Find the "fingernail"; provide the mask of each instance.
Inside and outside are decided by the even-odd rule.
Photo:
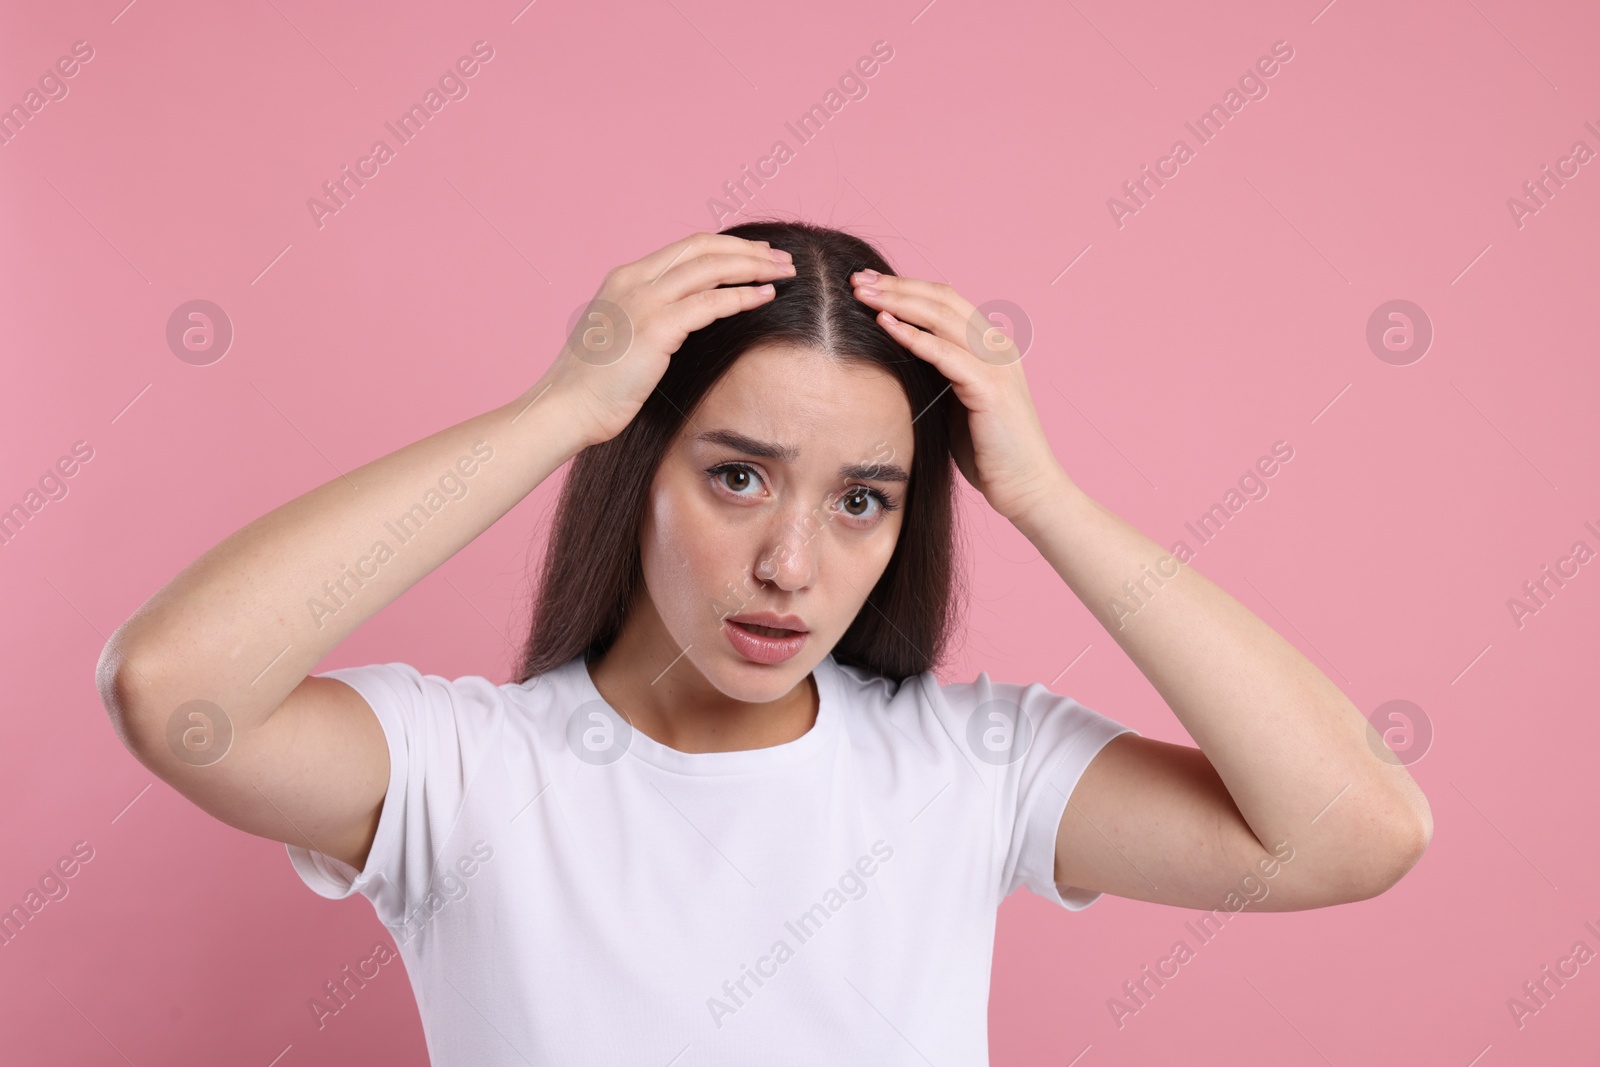
[[[775,260],[787,262],[792,262],[792,255],[787,251],[774,248],[769,251]]]
[[[865,269],[855,273],[851,278],[857,278],[864,279],[870,282],[877,280],[880,276],[875,270]]]

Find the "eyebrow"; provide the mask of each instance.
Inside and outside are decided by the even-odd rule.
[[[724,446],[745,454],[792,463],[800,457],[799,447],[763,442],[732,430],[718,429],[695,434],[694,440]],[[902,466],[887,464],[844,464],[839,469],[840,478],[847,480],[870,480],[909,483],[909,475]]]

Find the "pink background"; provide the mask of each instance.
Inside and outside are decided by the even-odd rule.
[[[95,856],[0,955],[0,1061],[86,1064],[423,1064],[422,1033],[406,977],[390,968],[320,1032],[306,1001],[386,934],[365,899],[324,902],[299,883],[280,844],[230,830],[151,777],[116,741],[92,676],[106,636],[206,547],[275,506],[403,444],[507,401],[537,378],[605,270],[693,231],[721,228],[707,201],[783,138],[794,152],[751,206],[847,227],[879,242],[898,270],[1023,307],[1036,332],[1026,371],[1058,457],[1083,488],[1167,546],[1281,439],[1295,454],[1194,562],[1324,669],[1365,712],[1408,699],[1432,727],[1432,745],[1406,754],[1432,803],[1437,834],[1420,866],[1379,899],[1315,912],[1241,915],[1119,1030],[1106,1001],[1171,947],[1194,912],[1109,897],[1077,916],[1020,893],[1002,907],[991,1010],[994,1063],[1589,1064],[1600,1044],[1600,962],[1592,962],[1519,1030],[1505,1002],[1600,923],[1595,831],[1600,563],[1591,562],[1519,629],[1506,602],[1580,540],[1600,551],[1594,319],[1600,160],[1518,225],[1506,201],[1600,126],[1599,16],[1586,4],[1180,4],[740,3],[327,5],[291,0],[235,5],[112,1],[8,6],[0,32],[0,105],[16,102],[80,39],[95,54],[0,152],[0,307],[8,334],[0,417],[0,507],[16,503],[80,440],[94,455],[0,553],[8,713],[0,766],[0,907],[14,905],[77,840]],[[1154,737],[1190,741],[1149,684],[1028,543],[967,489],[976,573],[968,641],[945,677],[1046,682]],[[400,659],[437,674],[508,677],[556,478],[337,649],[322,668]],[[319,230],[305,204],[480,39],[495,54],[430,124]],[[168,315],[196,297],[222,306],[236,335],[221,361],[191,366],[166,345]],[[1368,316],[1394,298],[1419,304],[1436,334],[1422,359],[1394,366],[1367,347]],[[1295,53],[1209,145],[1185,129],[1281,39]],[[786,129],[881,39],[894,55],[807,145]],[[1181,137],[1196,156],[1119,228],[1106,203]]]

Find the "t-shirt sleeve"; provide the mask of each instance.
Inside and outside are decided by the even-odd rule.
[[[431,885],[436,855],[464,800],[463,745],[455,683],[434,675],[424,675],[403,662],[335,669],[318,675],[347,683],[363,697],[379,721],[388,745],[390,774],[374,840],[363,869],[359,870],[338,859],[295,844],[286,845],[294,869],[307,886],[324,898],[342,899],[357,891],[370,899],[381,920],[393,926],[409,913],[412,900]]]
[[[1038,682],[1025,686],[991,682],[992,693],[985,699],[997,701],[1002,714],[1009,714],[1006,701],[1020,708],[1027,725],[1014,725],[1020,757],[1013,754],[1015,813],[1002,875],[1002,896],[1008,896],[1020,887],[1073,911],[1082,910],[1103,894],[1055,883],[1054,876],[1057,833],[1071,794],[1093,758],[1116,736],[1137,731],[1064,695],[1054,693]]]

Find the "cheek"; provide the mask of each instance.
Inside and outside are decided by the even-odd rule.
[[[879,538],[875,538],[873,550],[862,555],[864,575],[862,588],[870,589],[886,569],[895,552],[901,531],[899,524],[902,520],[897,516],[892,520],[896,525],[892,530],[886,527]]]
[[[713,512],[689,490],[676,489],[654,495],[642,529],[641,566],[657,608],[664,618],[714,618],[714,608],[738,576],[737,561],[743,558],[738,544],[726,527],[714,521]]]
[[[859,554],[861,560],[866,561],[870,569],[881,572],[887,565],[903,535],[905,505],[902,499],[901,507],[887,517],[870,535]]]

